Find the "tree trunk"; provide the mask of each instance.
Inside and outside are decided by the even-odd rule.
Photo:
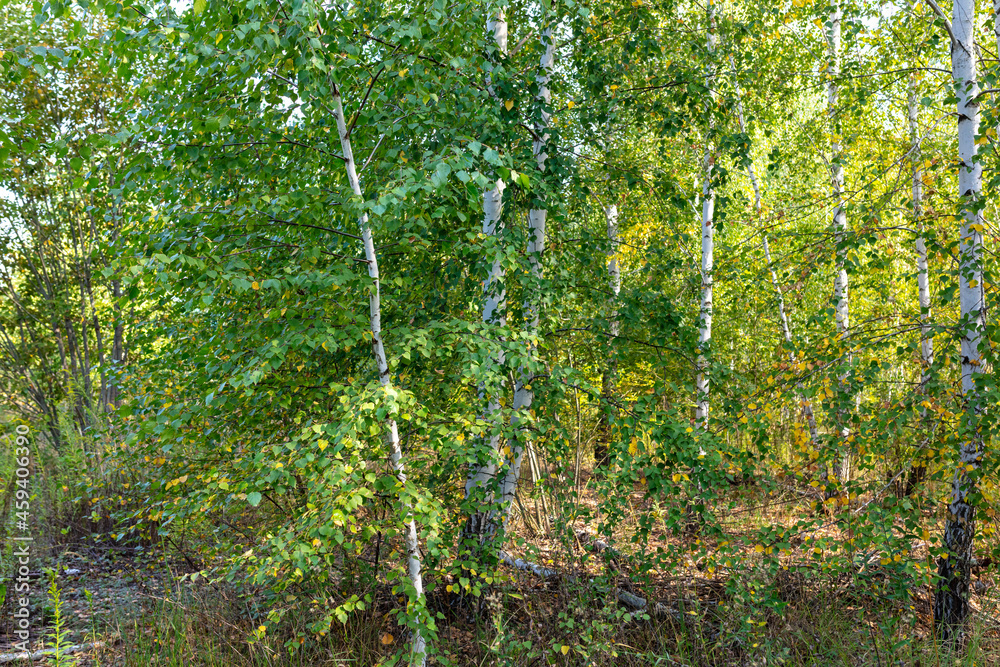
[[[709,59],[706,69],[705,82],[709,91],[709,100],[706,112],[706,143],[702,169],[701,260],[701,288],[699,346],[697,359],[696,398],[696,424],[707,432],[710,406],[709,350],[712,334],[713,304],[714,228],[714,216],[715,194],[712,182],[715,157],[711,136],[713,127],[712,117],[715,103],[714,85],[715,69],[713,60],[716,46],[714,0],[709,0],[707,7],[707,48]]]
[[[953,478],[951,500],[944,533],[944,544],[948,553],[938,561],[939,581],[935,596],[934,611],[935,623],[942,637],[956,642],[962,639],[964,622],[969,612],[969,587],[975,531],[976,511],[968,499],[975,490],[974,475],[982,463],[983,443],[978,424],[981,407],[975,377],[980,371],[981,354],[979,346],[984,326],[984,293],[982,283],[981,254],[983,218],[979,205],[982,186],[982,168],[977,159],[976,137],[979,123],[978,98],[979,92],[974,41],[975,9],[974,0],[955,0],[953,6],[951,55],[953,76],[957,98],[957,125],[959,158],[958,177],[961,216],[959,269],[961,353],[961,379],[964,402],[964,424],[968,432],[960,450],[960,461]]]
[[[762,234],[762,248],[769,271],[776,298],[780,323],[784,340],[791,346],[793,341],[785,306],[784,298],[777,272],[771,257],[767,232],[765,230]],[[810,435],[810,445],[815,448],[819,440],[815,419],[810,400],[806,397],[801,381],[797,386],[800,402]],[[758,220],[762,220],[762,201],[760,185],[751,156],[747,166],[748,174],[754,193],[754,210]],[[741,132],[747,133],[745,118],[740,89],[737,82],[736,88],[737,100],[737,115]],[[797,363],[797,358],[792,348],[789,352],[789,360],[793,365]]]
[[[476,511],[471,511],[463,531],[462,542],[471,541],[476,551],[482,547],[495,529],[492,518],[494,514],[500,443],[501,411],[500,394],[504,387],[502,372],[506,357],[501,349],[496,357],[490,357],[484,370],[487,379],[479,386],[479,399],[487,405],[484,420],[491,425],[491,433],[480,443],[478,460],[470,470],[465,487],[465,501],[475,498]],[[502,254],[498,250],[484,285],[482,320],[484,324],[494,323],[504,327],[506,323],[506,298]],[[501,236],[502,198],[506,183],[498,177],[492,189],[484,193],[483,235],[494,238]],[[493,35],[498,54],[507,55],[507,23],[502,9],[486,25]],[[491,377],[499,378],[495,386],[489,386]]]
[[[378,371],[380,384],[390,397],[394,394],[381,333],[380,282],[377,257],[366,212],[359,218],[368,272],[374,286],[370,296],[370,328],[372,335],[372,348]],[[409,502],[400,500],[405,528],[405,540],[408,557],[408,574],[413,590],[411,600],[419,610],[423,605],[423,590],[418,535],[412,508]],[[354,194],[363,197],[353,155],[351,142],[344,115],[340,90],[336,86],[333,93],[336,118],[348,179]],[[385,422],[386,438],[394,471],[401,488],[405,486],[406,478],[402,449],[395,420],[390,413]],[[426,642],[419,625],[414,629],[411,663],[423,667],[426,663]]]
[[[621,286],[621,278],[617,255],[619,243],[618,218],[617,206],[612,200],[604,209],[610,251],[608,255],[607,266],[610,287],[612,294],[612,310],[609,326],[610,339],[613,346],[620,332],[620,324],[618,319],[617,302]],[[609,464],[608,445],[611,436],[610,429],[611,419],[614,413],[612,405],[616,391],[617,373],[617,360],[612,352],[602,372],[602,402],[605,407],[600,417],[601,421],[598,438],[595,442],[595,467],[605,467]]]
[[[828,65],[827,106],[828,127],[831,133],[830,146],[831,159],[830,164],[832,198],[834,202],[833,219],[834,238],[837,246],[834,288],[835,316],[837,329],[841,344],[845,346],[849,330],[849,284],[846,266],[846,250],[843,246],[847,230],[847,218],[844,203],[844,173],[842,149],[840,142],[840,124],[837,117],[839,90],[838,80],[841,54],[841,24],[842,12],[839,2],[833,2],[829,17],[829,30],[827,34],[829,57]],[[851,454],[847,439],[849,435],[849,415],[841,408],[837,413],[838,430],[841,437],[841,460],[837,474],[838,482],[847,481],[850,476]],[[840,375],[838,392],[841,402],[847,399],[849,371]],[[852,362],[852,355],[848,352],[847,359],[848,368]],[[827,493],[829,498],[832,490],[828,484]]]
[[[907,106],[912,156],[912,196],[913,218],[919,232],[916,240],[918,301],[920,310],[921,374],[919,389],[919,395],[926,395],[929,378],[930,368],[933,363],[933,342],[931,336],[929,271],[924,231],[922,203],[922,158],[919,135],[916,78],[911,74],[909,84]],[[926,475],[926,463],[919,458],[917,465],[913,466],[906,478],[905,495],[912,495]],[[924,442],[921,449],[926,450],[931,440],[933,426],[928,417],[927,407],[922,407],[921,412],[925,430]]]
[[[515,388],[511,426],[514,430],[508,444],[510,456],[506,462],[506,473],[501,483],[501,501],[502,523],[506,523],[516,490],[525,449],[528,445],[528,430],[519,427],[523,415],[530,410],[534,395],[532,384],[534,370],[528,365],[522,365],[518,372]],[[529,211],[527,253],[533,285],[526,292],[523,309],[528,331],[536,335],[539,328],[539,291],[542,278],[541,261],[545,243],[547,210],[543,208],[534,208]],[[539,118],[534,129],[536,138],[533,144],[533,153],[540,173],[545,174],[548,146],[551,93],[549,83],[554,63],[554,42],[551,28],[547,24],[540,36],[545,49],[541,58],[537,80],[539,84],[538,103],[540,110]],[[537,346],[533,343],[528,343],[528,356],[534,361],[537,356]],[[551,18],[546,14],[544,21]]]

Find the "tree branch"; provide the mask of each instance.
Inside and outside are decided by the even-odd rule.
[[[952,25],[950,21],[935,0],[925,0],[937,16],[942,20],[951,40],[953,44],[957,43],[953,32]]]

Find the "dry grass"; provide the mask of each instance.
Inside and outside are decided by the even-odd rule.
[[[640,577],[623,557],[615,570],[587,551],[587,539],[559,539],[554,531],[546,531],[530,497],[521,506],[535,516],[515,528],[530,537],[532,555],[563,573],[546,579],[520,571],[493,587],[478,614],[471,613],[459,596],[445,592],[443,578],[428,596],[431,609],[442,614],[432,664],[466,666],[594,665],[599,666],[678,665],[704,666],[831,665],[886,667],[960,665],[966,667],[1000,664],[1000,607],[991,587],[973,599],[974,614],[964,652],[957,654],[934,640],[928,587],[911,589],[906,600],[889,594],[887,575],[876,572],[822,572],[801,548],[784,558],[789,570],[768,568],[762,555],[745,545],[741,564],[710,573],[690,561],[668,573],[653,570]],[[135,667],[150,665],[205,666],[387,665],[408,640],[391,615],[400,603],[386,586],[370,590],[376,603],[304,650],[289,656],[282,643],[302,628],[286,625],[256,644],[247,641],[259,621],[247,618],[238,621],[211,587],[179,590],[175,600],[163,600],[132,626],[119,628],[126,639],[99,664]],[[762,525],[789,525],[808,508],[809,499],[791,490],[786,496],[756,493],[752,488],[733,488],[743,501],[741,513],[728,518],[749,530]],[[618,585],[677,609],[677,616],[644,618],[621,606],[612,592]],[[687,547],[695,538],[655,529],[645,547]],[[634,519],[615,526],[616,546],[627,553],[635,527]],[[630,503],[635,514],[662,510],[637,487]],[[577,501],[594,512],[599,508],[592,492],[584,491]],[[821,530],[829,538],[844,539],[843,529],[832,523]],[[982,586],[992,586],[993,572],[980,572]],[[548,497],[545,507],[552,510],[559,499]]]

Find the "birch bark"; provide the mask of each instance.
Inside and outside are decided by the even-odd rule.
[[[828,126],[831,133],[830,150],[831,191],[834,207],[832,218],[836,247],[836,259],[834,287],[835,317],[840,343],[845,346],[850,327],[849,316],[849,281],[846,266],[846,250],[843,246],[847,229],[847,220],[844,197],[844,167],[837,112],[839,97],[838,77],[840,70],[841,48],[841,28],[842,10],[839,2],[833,2],[829,17],[829,30],[827,34],[829,61],[828,59],[827,110]],[[837,477],[841,483],[850,477],[850,448],[846,445],[849,434],[848,416],[844,410],[839,410],[837,416],[838,430],[842,439],[842,457]],[[842,396],[847,390],[847,372],[839,377],[839,392]],[[826,482],[828,497],[832,494],[833,488]],[[852,355],[848,352],[847,361],[849,366],[852,361]],[[823,471],[824,481],[827,482],[827,474]]]
[[[393,391],[381,330],[380,281],[377,257],[367,214],[363,213],[359,219],[368,273],[373,282],[373,289],[370,296],[370,328],[372,335],[372,349],[378,371],[380,385],[386,393],[391,395]],[[414,591],[414,599],[418,607],[422,607],[424,594],[422,580],[418,535],[411,505],[401,500],[405,530],[404,537],[407,552],[408,576]],[[346,122],[339,88],[335,86],[333,92],[334,110],[349,183],[355,195],[363,197]],[[407,482],[401,444],[395,419],[390,415],[385,418],[385,437],[390,450],[391,464],[401,487]],[[421,630],[418,625],[414,630],[411,652],[411,664],[420,667],[426,665],[427,644]]]
[[[621,283],[620,269],[617,256],[619,244],[618,213],[617,206],[612,200],[604,209],[609,247],[607,266],[610,287],[612,294],[612,310],[609,325],[609,332],[612,343],[619,336],[620,330],[617,307],[617,300],[620,293]],[[601,416],[600,436],[595,445],[595,465],[600,466],[607,466],[609,462],[607,444],[610,440],[610,407],[615,391],[617,376],[617,361],[613,352],[602,372],[602,398],[607,408]]]
[[[515,494],[527,441],[527,431],[518,428],[523,413],[530,410],[534,395],[532,386],[533,372],[528,366],[523,365],[519,370],[515,388],[511,426],[515,428],[508,444],[509,452],[505,474],[500,487],[502,520],[506,524]],[[547,25],[540,36],[545,49],[540,60],[540,66],[537,78],[539,85],[538,101],[540,109],[539,118],[534,129],[536,138],[533,144],[533,154],[540,172],[545,173],[548,147],[551,93],[549,87],[554,61],[555,48],[551,28]],[[527,253],[534,290],[538,290],[542,275],[541,257],[544,250],[547,209],[539,208],[529,210],[528,223],[529,231]],[[539,296],[528,289],[523,308],[527,331],[537,333],[539,325]],[[533,359],[537,350],[533,343],[529,343],[529,354]]]
[[[480,547],[494,530],[491,519],[495,502],[495,486],[499,470],[498,459],[501,437],[499,432],[501,407],[500,394],[504,386],[501,378],[497,387],[487,387],[485,383],[479,387],[480,399],[486,403],[486,420],[493,428],[482,448],[488,458],[477,462],[470,472],[465,488],[465,497],[467,501],[477,493],[483,494],[476,501],[480,509],[471,513],[464,532],[464,537],[473,539]],[[482,320],[484,324],[494,323],[502,326],[506,324],[506,295],[504,283],[505,276],[500,252],[491,265],[484,287]],[[492,189],[484,193],[484,215],[482,228],[483,234],[490,238],[496,238],[501,235],[502,199],[505,186],[503,179],[497,178]],[[497,52],[504,57],[508,51],[508,28],[504,12],[501,8],[487,23],[487,28],[493,36]],[[499,376],[506,359],[502,349],[496,357],[490,359],[485,369],[487,377]]]
[[[935,622],[944,638],[958,641],[963,636],[963,625],[969,611],[969,586],[974,544],[976,511],[968,499],[976,487],[974,476],[982,463],[983,443],[977,422],[982,409],[975,376],[980,372],[980,341],[984,326],[984,293],[982,283],[981,254],[983,223],[980,198],[982,187],[982,168],[978,160],[976,142],[979,120],[974,30],[975,24],[975,0],[954,0],[951,27],[952,38],[951,51],[952,70],[957,99],[958,171],[961,222],[959,269],[961,353],[961,382],[964,401],[964,423],[969,433],[960,448],[960,461],[953,478],[951,498],[944,534],[947,557],[938,560],[939,581],[935,595],[934,612]]]
[[[920,144],[916,81],[915,76],[911,74],[908,87],[907,110],[913,168],[912,173],[912,201],[913,217],[918,233],[915,244],[917,269],[917,277],[920,329],[921,365],[921,375],[919,389],[921,395],[925,394],[929,376],[930,368],[933,363],[933,343],[931,335],[929,271],[924,231],[922,200],[922,156]],[[907,476],[906,495],[912,494],[926,474],[926,466],[922,463],[918,463]],[[930,439],[932,426],[928,420],[926,408],[922,408],[921,413],[926,431],[925,448]]]
[[[767,231],[762,231],[762,248],[767,266],[769,270],[776,297],[778,312],[784,340],[791,346],[793,341],[783,295],[776,269],[771,257]],[[802,384],[798,382],[797,386],[800,402],[810,435],[810,445],[815,448],[818,439],[816,423],[810,400],[805,395]],[[760,186],[752,158],[747,165],[748,174],[754,193],[754,209],[758,220],[762,220],[762,200]],[[737,97],[737,114],[740,131],[746,133],[746,124],[740,89],[737,82],[735,86]],[[790,362],[794,365],[798,362],[794,351],[790,350],[789,355]]]
[[[696,423],[703,431],[708,429],[710,402],[710,382],[708,374],[709,363],[708,350],[711,343],[713,312],[714,225],[714,214],[715,194],[712,183],[715,155],[711,142],[712,124],[711,118],[716,101],[714,90],[715,67],[713,61],[717,40],[715,32],[715,6],[713,0],[707,0],[707,48],[709,59],[705,74],[706,86],[710,90],[707,114],[706,145],[702,168],[701,259],[701,287],[699,349],[697,358],[696,399]]]

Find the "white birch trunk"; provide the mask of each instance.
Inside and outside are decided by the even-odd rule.
[[[839,75],[841,52],[841,26],[842,12],[839,2],[832,3],[829,19],[830,26],[827,36],[829,53],[828,68],[827,108],[828,126],[831,133],[830,144],[831,161],[830,165],[832,198],[834,202],[833,223],[835,241],[837,245],[834,287],[835,319],[839,338],[844,345],[849,332],[849,284],[846,266],[846,250],[842,246],[847,230],[847,220],[844,198],[844,170],[839,128],[836,115],[839,96],[839,85],[837,79]],[[850,449],[846,442],[849,435],[848,415],[840,409],[837,420],[843,448],[842,457],[838,476],[841,483],[850,477]],[[841,395],[846,391],[847,373],[839,377]],[[822,473],[829,497],[832,489],[827,482],[828,478],[825,469]],[[852,363],[852,356],[849,352],[847,359],[848,366]]]
[[[393,391],[381,330],[380,285],[378,262],[367,214],[363,213],[359,219],[368,272],[374,286],[370,296],[370,327],[372,335],[372,348],[378,371],[380,384],[387,394]],[[408,574],[418,606],[423,606],[420,602],[424,596],[422,580],[418,535],[411,505],[407,502],[400,501],[404,512],[403,522],[405,526],[404,536],[408,558]],[[335,114],[349,183],[355,195],[363,197],[344,114],[340,91],[335,86],[333,94]],[[386,438],[395,475],[401,486],[406,484],[406,476],[401,444],[395,419],[388,415],[385,422]],[[411,664],[423,667],[426,663],[426,642],[419,626],[414,631],[412,646]]]
[[[951,48],[952,71],[957,98],[958,172],[961,223],[959,268],[961,353],[961,383],[965,405],[963,422],[970,432],[961,447],[959,464],[953,477],[951,498],[944,535],[948,557],[940,560],[938,566],[939,582],[935,597],[935,621],[945,638],[960,640],[963,634],[963,625],[969,611],[969,588],[975,532],[975,509],[968,500],[975,487],[973,476],[982,463],[983,445],[977,422],[982,409],[975,379],[980,370],[981,353],[979,348],[984,325],[984,289],[982,283],[981,255],[983,215],[978,206],[982,188],[982,168],[978,160],[976,142],[979,120],[974,30],[975,26],[975,0],[954,0],[951,30],[953,37]]]
[[[994,20],[994,31],[996,44],[1000,47],[1000,0],[993,0],[992,4]]]
[[[621,290],[621,274],[618,259],[619,237],[618,214],[618,207],[614,202],[604,207],[610,251],[607,262],[607,268],[610,288],[616,303]],[[612,311],[610,323],[610,333],[613,338],[617,338],[620,333],[617,306]]]
[[[921,327],[921,358],[922,364],[921,393],[927,381],[929,369],[933,361],[933,344],[930,334],[931,323],[930,314],[930,294],[927,251],[923,233],[924,229],[922,203],[922,159],[918,123],[918,110],[916,96],[916,78],[911,75],[908,94],[908,119],[912,149],[913,170],[912,175],[912,196],[913,218],[918,227],[919,233],[915,244],[917,253],[917,280]]]
[[[838,245],[837,254],[834,292],[836,321],[838,332],[843,339],[849,331],[849,295],[848,276],[845,265],[845,251],[839,247],[843,241],[847,227],[847,220],[843,197],[844,173],[836,112],[839,95],[839,86],[837,80],[839,75],[841,43],[841,19],[842,13],[839,3],[834,3],[830,15],[830,29],[828,35],[829,56],[828,69],[828,99],[827,112],[829,128],[831,133],[830,149],[831,157],[831,179],[832,197],[834,202],[833,223],[836,241]]]
[[[916,78],[912,73],[909,82],[907,104],[907,112],[911,143],[912,175],[912,200],[913,218],[917,231],[917,237],[915,242],[920,330],[921,372],[918,394],[925,395],[933,359],[933,341],[931,337],[930,294],[928,260],[924,232],[922,201],[922,156],[920,142],[916,82]],[[912,467],[908,475],[905,490],[907,495],[912,494],[926,475],[926,465],[922,460]],[[925,430],[924,447],[928,446],[931,436],[932,425],[928,419],[927,409],[922,407],[920,411]]]
[[[782,291],[776,269],[771,257],[767,232],[762,233],[762,248],[775,293],[783,337],[791,348],[793,340]],[[818,440],[816,423],[810,400],[805,396],[802,384],[798,382],[797,386],[800,402],[809,432],[811,445],[815,446]],[[758,220],[762,220],[762,202],[760,185],[755,169],[752,156],[747,165],[748,174],[754,193],[754,210]],[[740,89],[737,81],[735,86],[737,98],[737,115],[741,132],[747,133],[746,124]],[[797,363],[797,359],[793,349],[789,349],[789,360],[793,365]]]
[[[710,60],[706,68],[706,86],[709,90],[708,126],[706,130],[706,145],[702,168],[701,261],[701,287],[699,349],[697,360],[696,399],[696,423],[702,429],[707,431],[709,422],[710,400],[710,381],[708,375],[709,360],[707,350],[711,343],[712,333],[713,307],[714,231],[714,216],[715,194],[712,183],[715,156],[710,137],[712,126],[711,116],[714,111],[715,100],[714,87],[715,66],[713,60],[716,45],[714,0],[709,0],[707,7],[707,48]]]
[[[617,302],[621,286],[621,276],[618,261],[619,235],[617,206],[613,201],[604,207],[604,212],[610,249],[608,254],[607,267],[610,288],[612,293],[612,310],[609,325],[610,339],[613,345],[620,333],[620,324],[618,316]],[[601,418],[601,432],[595,444],[595,465],[605,466],[609,463],[608,446],[610,439],[610,405],[615,392],[618,370],[617,361],[613,353],[603,371],[602,384],[602,396],[608,406]]]
[[[487,453],[488,459],[479,461],[470,471],[465,488],[466,501],[480,489],[483,497],[477,499],[482,510],[471,513],[465,531],[465,537],[475,539],[481,544],[492,530],[490,518],[492,510],[487,509],[495,504],[494,487],[498,472],[498,465],[501,436],[496,430],[500,425],[501,402],[498,393],[491,393],[485,385],[481,385],[479,391],[480,399],[486,402],[485,421],[491,425],[493,431],[485,440],[483,451]],[[484,284],[482,320],[484,324],[494,323],[502,326],[506,324],[505,276],[501,258],[498,254],[492,264]],[[484,215],[482,229],[484,235],[492,238],[501,234],[502,199],[506,184],[498,177],[493,188],[484,193]],[[503,10],[499,10],[495,16],[487,22],[487,28],[492,33],[499,53],[507,55],[507,24]],[[501,349],[497,357],[490,359],[485,369],[487,377],[491,374],[498,375],[505,362],[505,355]]]
[[[501,483],[501,501],[502,521],[506,523],[516,490],[527,440],[527,432],[517,428],[521,420],[520,413],[530,410],[533,400],[532,371],[522,366],[516,382],[511,423],[515,430],[509,442],[509,457],[506,474]],[[549,85],[554,63],[554,43],[551,28],[547,26],[542,32],[541,37],[545,50],[540,60],[540,72],[537,78],[539,85],[538,101],[541,108],[539,120],[534,129],[537,138],[533,143],[533,153],[540,172],[544,172],[546,167],[551,95]],[[529,232],[527,251],[531,274],[537,286],[542,277],[541,260],[545,242],[546,209],[530,209],[528,219]],[[524,301],[524,313],[529,331],[536,333],[539,325],[538,296],[529,292]],[[529,351],[533,356],[536,350],[533,344]]]

